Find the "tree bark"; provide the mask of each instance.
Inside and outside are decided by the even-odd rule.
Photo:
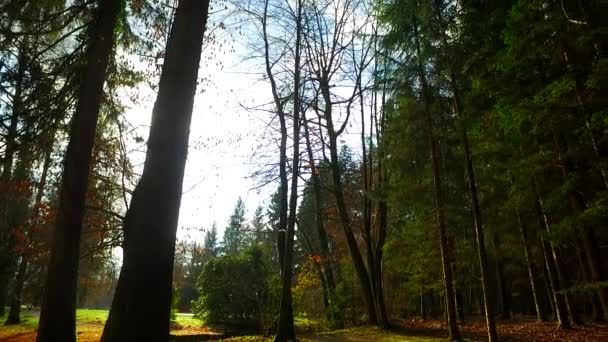
[[[291,288],[292,282],[293,252],[297,206],[300,152],[299,139],[300,141],[300,113],[301,109],[300,100],[300,58],[302,9],[302,0],[297,0],[296,3],[297,8],[296,13],[296,33],[294,66],[293,119],[293,153],[292,168],[291,191],[289,202],[289,213],[285,244],[284,249],[284,258],[282,266],[282,274],[281,283],[282,287],[277,332],[274,342],[296,341],[293,313]]]
[[[330,321],[332,321],[336,328],[340,329],[344,327],[344,319],[342,311],[337,302],[336,285],[332,264],[330,257],[328,240],[323,221],[322,203],[320,178],[315,164],[305,112],[302,112],[307,152],[311,171],[311,179],[313,184],[315,213],[315,222],[317,230],[324,274],[327,288],[328,298],[328,308]]]
[[[9,313],[5,325],[13,325],[20,324],[20,312],[22,300],[21,299],[21,294],[24,282],[27,269],[27,261],[25,257],[26,256],[22,256],[20,261],[18,271],[14,283],[13,290],[11,298],[11,303]]]
[[[2,172],[0,175],[0,185],[8,186],[12,178],[15,155],[18,148],[18,144],[17,140],[18,132],[19,118],[21,114],[23,103],[22,95],[25,70],[25,52],[20,47],[19,52],[17,70],[15,77],[15,89],[12,99],[12,110],[5,140],[4,157],[2,163]],[[13,250],[14,238],[10,231],[11,227],[9,221],[11,196],[9,190],[0,194],[0,316],[4,315],[10,282],[15,269],[15,265],[17,258]]]
[[[27,255],[22,253],[18,272],[15,278],[13,292],[11,298],[9,314],[7,318],[6,325],[17,324],[21,323],[20,316],[20,311],[22,302],[21,298],[24,284],[27,272],[28,262]],[[46,151],[41,176],[37,187],[33,210],[31,215],[32,221],[36,220],[39,214],[39,209],[38,204],[41,203],[43,196],[51,161],[52,142]]]
[[[550,241],[545,242],[541,237],[541,243],[545,260],[546,267],[548,274],[549,282],[555,305],[556,318],[558,322],[558,328],[570,328],[570,322],[568,318],[568,300],[566,295],[559,293],[562,289],[560,273],[559,269],[561,265],[554,248]],[[534,182],[534,189],[536,197],[536,201],[535,205],[538,224],[547,231],[549,231],[549,227],[548,220],[544,211],[542,200],[538,189],[537,188],[536,182]]]
[[[326,109],[326,113],[329,139],[329,145],[333,184],[333,188],[342,228],[345,234],[346,240],[363,295],[366,304],[368,316],[368,323],[375,325],[378,321],[373,291],[371,285],[370,278],[367,271],[351,226],[350,218],[347,209],[343,191],[337,146],[337,137],[331,117],[331,109]],[[328,84],[323,87],[323,91],[329,93]]]
[[[279,271],[283,271],[284,258],[286,241],[286,233],[288,222],[288,181],[286,167],[287,169],[287,140],[288,136],[287,132],[286,117],[283,102],[279,94],[276,82],[272,69],[273,64],[270,60],[270,45],[267,31],[268,29],[267,24],[269,0],[264,1],[264,10],[262,18],[262,31],[264,43],[264,48],[265,70],[270,82],[273,98],[279,119],[281,136],[280,140],[279,157],[279,178],[280,182],[279,191],[279,224],[277,232],[277,248],[279,263]]]
[[[179,0],[167,45],[157,97],[153,110],[144,170],[132,197],[131,204],[126,215],[124,227],[123,263],[110,313],[102,337],[102,341],[167,341],[169,337],[173,271],[176,234],[182,190],[182,184],[188,148],[188,140],[204,33],[208,16],[209,0]]]
[[[487,253],[486,251],[481,209],[479,203],[477,185],[474,172],[473,161],[471,155],[469,140],[462,106],[460,98],[460,93],[458,89],[454,72],[451,72],[451,85],[454,97],[454,105],[459,118],[462,142],[464,152],[466,172],[469,188],[469,196],[470,194],[476,237],[476,242],[481,274],[482,289],[484,300],[484,307],[486,323],[489,341],[493,342],[498,340],[495,321],[493,314],[494,310],[492,302],[492,292],[489,284],[488,273]]]
[[[527,267],[531,290],[533,298],[535,311],[538,321],[545,321],[546,317],[541,307],[539,299],[539,288],[536,279],[536,270],[533,262],[531,256],[530,247],[529,243],[527,230],[519,209],[519,207],[516,207],[516,212],[520,234],[522,240],[522,244],[524,249],[524,255]]]
[[[461,340],[460,334],[457,323],[455,304],[454,299],[455,297],[452,285],[453,280],[453,276],[450,265],[448,240],[445,213],[445,206],[443,202],[443,193],[438,156],[437,145],[431,113],[431,95],[423,65],[421,58],[420,43],[420,39],[416,20],[414,18],[414,32],[417,55],[418,71],[421,84],[424,106],[427,136],[429,141],[433,178],[433,188],[435,205],[435,209],[438,231],[443,273],[443,278],[446,306],[446,318],[450,340]]]
[[[113,46],[116,21],[121,8],[122,0],[101,0],[92,29],[91,44],[86,53],[86,63],[81,75],[77,106],[70,127],[70,140],[68,144],[64,161],[64,167],[59,202],[46,283],[46,289],[40,315],[37,339],[38,342],[65,341],[75,341],[75,307],[80,240],[87,187],[95,135],[106,72]]]
[[[499,248],[500,244],[496,235],[493,235],[492,240],[492,245],[495,252],[496,273],[496,277],[498,289],[498,301],[500,305],[500,315],[502,319],[507,320],[511,318],[510,292],[507,287],[506,280],[504,274],[504,259],[501,252]]]
[[[604,280],[600,264],[599,249],[592,228],[583,223],[576,226],[579,238],[582,243],[585,259],[588,265],[592,282],[598,283]],[[565,182],[570,176],[574,172],[572,163],[565,154],[568,149],[566,141],[562,134],[552,127],[552,131],[554,139],[555,148],[557,153],[561,171],[562,181]],[[574,191],[570,191],[568,196],[572,210],[575,215],[583,212],[586,208],[586,204],[580,193]],[[608,320],[608,288],[604,287],[599,287],[596,292],[604,317]]]

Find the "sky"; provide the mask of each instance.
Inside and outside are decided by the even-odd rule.
[[[273,142],[277,135],[272,135],[268,123],[271,118],[269,111],[272,97],[270,85],[264,80],[262,60],[252,58],[251,44],[253,40],[242,33],[245,29],[235,19],[217,18],[210,19],[210,27],[215,27],[219,21],[238,23],[219,34],[215,44],[204,45],[199,76],[200,83],[196,92],[189,142],[189,150],[185,173],[179,220],[178,239],[191,239],[202,240],[204,234],[187,228],[209,228],[216,221],[220,239],[239,196],[245,201],[247,210],[246,217],[250,220],[257,206],[267,206],[271,195],[276,189],[277,184],[261,185],[264,180],[251,176],[265,164],[278,162],[278,142]],[[124,96],[127,107],[125,118],[136,129],[134,134],[147,139],[151,114],[156,94],[149,86],[143,84],[127,91]],[[145,143],[138,145],[134,144],[128,156],[140,174],[145,156]],[[356,150],[360,142],[357,130],[357,119],[355,114],[351,119],[353,127],[344,132],[343,140]],[[133,92],[137,92],[140,99],[137,103],[130,103],[128,99]]]
[[[257,80],[259,76],[251,74],[252,63],[242,61],[244,47],[240,46],[236,52],[220,51],[218,57],[223,61],[223,67],[217,64],[217,56],[206,66],[202,63],[199,72],[199,79],[210,78],[212,82],[201,82],[198,87],[193,110],[188,153],[180,212],[178,238],[202,239],[202,232],[197,236],[188,236],[189,232],[182,228],[209,228],[216,221],[220,238],[239,196],[245,201],[247,208],[247,218],[251,218],[255,209],[258,205],[266,206],[269,197],[275,188],[271,185],[259,188],[261,180],[250,176],[258,169],[258,160],[254,153],[259,147],[260,141],[267,139],[265,131],[268,114],[249,110],[245,108],[262,103],[267,103],[270,90],[268,84]],[[147,85],[142,85],[129,91],[138,91],[143,99],[136,104],[128,103],[125,118],[129,123],[137,128],[135,135],[147,138],[155,94]],[[129,154],[129,158],[139,173],[145,156],[143,149],[134,145]],[[204,51],[203,61],[211,54]]]

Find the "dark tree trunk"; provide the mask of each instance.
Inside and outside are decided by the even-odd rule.
[[[592,282],[598,283],[604,280],[600,264],[600,260],[599,249],[592,229],[585,224],[577,224],[578,238],[582,245],[585,258],[588,265]],[[555,148],[557,152],[561,171],[562,181],[566,182],[574,171],[574,168],[571,161],[566,155],[568,148],[566,140],[560,132],[552,128]],[[583,212],[586,208],[586,204],[581,194],[575,191],[571,191],[568,195],[572,211],[576,214]],[[599,287],[596,292],[604,317],[608,319],[608,287]]]
[[[375,268],[376,265],[375,258],[374,242],[372,240],[372,228],[371,215],[372,205],[369,195],[370,197],[373,176],[371,170],[372,167],[371,160],[368,166],[368,154],[365,136],[365,117],[363,101],[361,100],[360,107],[361,113],[361,134],[360,134],[362,150],[362,172],[363,194],[362,198],[363,214],[363,229],[362,229],[365,245],[367,267],[371,285],[371,290],[375,301],[376,301],[378,292],[377,286],[378,282],[376,278],[377,274]],[[379,303],[375,302],[378,318],[381,320],[380,314],[378,306]],[[363,96],[361,88],[359,83],[359,96],[363,100]],[[370,158],[372,152],[370,147]]]
[[[454,105],[459,118],[462,142],[464,152],[466,172],[470,195],[476,236],[476,243],[480,267],[485,316],[489,342],[497,341],[497,335],[495,321],[493,314],[494,310],[492,302],[492,292],[489,284],[488,273],[487,253],[486,251],[481,209],[479,203],[477,188],[467,129],[464,116],[455,74],[451,72],[451,84],[454,97]]]
[[[385,302],[382,264],[383,260],[383,249],[386,242],[388,226],[388,208],[386,198],[380,198],[378,205],[378,226],[377,241],[374,250],[374,267],[376,286],[376,301],[378,309],[379,326],[386,330],[391,328]],[[376,187],[382,191],[388,182],[388,175],[386,167],[384,166],[385,154],[383,150],[378,148],[379,158],[378,156],[377,167],[378,178]],[[373,120],[370,120],[370,138],[371,139],[371,130],[373,126],[371,122],[375,122],[377,138],[379,142],[382,137],[380,133],[385,131],[385,117],[383,114],[378,124],[378,113],[376,107],[374,107],[373,114]],[[382,109],[384,110],[386,102],[386,79],[383,83],[382,100]],[[372,155],[371,140],[370,141],[370,175],[373,168]],[[374,177],[370,176],[370,188]]]
[[[341,173],[337,148],[337,136],[333,128],[331,117],[326,110],[329,138],[329,144],[334,193],[339,214],[341,226],[345,234],[346,240],[363,295],[366,304],[368,316],[368,323],[375,325],[378,321],[374,297],[369,276],[367,271],[353,232],[349,216],[347,209],[342,186]]]
[[[492,243],[495,254],[496,272],[496,276],[498,291],[498,301],[500,305],[500,315],[502,319],[507,320],[511,318],[510,292],[508,289],[504,273],[504,259],[501,252],[499,248],[500,244],[495,234],[492,239]]]
[[[279,225],[277,231],[277,248],[280,273],[283,271],[284,257],[286,241],[286,233],[288,222],[288,192],[287,163],[287,140],[288,136],[287,132],[286,117],[284,110],[283,100],[281,99],[278,91],[276,81],[272,69],[272,63],[270,60],[270,44],[267,32],[267,24],[269,0],[264,1],[264,11],[262,19],[262,29],[264,45],[265,70],[270,82],[272,94],[280,124],[280,132],[281,136],[280,140],[279,157],[279,178],[280,182],[279,193]]]
[[[383,258],[383,250],[386,239],[387,231],[387,218],[388,208],[385,200],[381,200],[379,204],[378,211],[379,218],[378,239],[375,250],[374,259],[374,271],[376,274],[374,278],[376,283],[375,288],[376,301],[378,308],[378,315],[380,327],[386,330],[390,329],[390,325],[385,301],[384,290],[382,264]],[[380,164],[379,169],[379,173],[385,173]],[[383,180],[379,181],[382,185]],[[382,176],[385,178],[386,174]]]
[[[369,324],[376,325],[378,321],[375,299],[369,274],[366,268],[365,263],[358,246],[352,227],[344,195],[342,183],[342,171],[340,168],[340,162],[338,154],[338,145],[337,140],[340,133],[334,127],[332,112],[332,101],[330,93],[330,85],[328,80],[324,79],[319,82],[320,91],[325,103],[324,113],[327,124],[327,130],[329,138],[330,162],[333,184],[333,191],[335,198],[339,216],[340,224],[345,234],[346,241],[363,296],[367,310]]]
[[[21,299],[21,294],[23,287],[24,282],[27,269],[27,261],[24,255],[23,257],[22,255],[17,274],[14,283],[11,299],[11,303],[9,313],[5,325],[13,325],[21,323],[20,316],[20,312],[22,300]]]
[[[527,230],[519,209],[517,206],[516,212],[520,234],[522,240],[522,244],[524,248],[524,255],[527,267],[531,290],[533,298],[534,303],[534,307],[538,321],[545,321],[546,317],[541,307],[539,299],[539,291],[538,284],[536,280],[536,269],[533,262],[531,255],[529,242]]]
[[[48,270],[45,294],[41,311],[37,338],[38,342],[65,341],[75,341],[75,308],[80,241],[85,205],[85,196],[87,189],[94,140],[106,73],[113,47],[115,26],[122,4],[121,0],[101,0],[95,18],[92,24],[91,43],[86,53],[86,63],[81,73],[77,107],[71,122],[70,131],[70,139],[66,151],[60,196]]]
[[[433,189],[435,205],[435,211],[437,223],[443,272],[443,281],[445,296],[446,318],[450,340],[461,340],[460,334],[457,323],[455,303],[455,296],[452,285],[453,277],[449,258],[450,252],[449,250],[443,194],[440,171],[436,137],[435,136],[433,120],[431,113],[431,95],[426,76],[421,55],[418,29],[416,21],[414,19],[414,27],[415,41],[417,53],[417,64],[418,72],[421,84],[423,98],[425,109],[426,133],[429,140],[433,179]]]
[[[330,321],[339,329],[344,327],[344,321],[342,309],[338,307],[335,281],[332,263],[330,258],[328,238],[325,229],[323,221],[322,203],[320,178],[315,163],[305,112],[302,112],[303,117],[305,138],[308,157],[311,170],[311,178],[313,185],[315,213],[315,221],[319,242],[323,268],[323,272],[327,288],[328,300],[328,306],[327,308]]]
[[[541,244],[543,251],[549,282],[555,307],[556,318],[558,323],[558,328],[563,328],[565,329],[570,327],[570,322],[568,318],[567,297],[560,292],[562,289],[561,285],[559,268],[560,264],[552,244],[541,239]],[[548,220],[544,211],[539,192],[535,185],[536,202],[535,205],[538,224],[546,230],[549,229]]]
[[[17,257],[13,250],[14,238],[10,230],[11,229],[9,220],[11,196],[10,192],[7,191],[0,194],[0,316],[5,315],[5,309],[11,278],[14,273]],[[17,138],[19,121],[21,114],[23,102],[22,95],[25,70],[25,52],[20,48],[18,59],[17,72],[15,76],[15,89],[12,100],[12,111],[10,118],[4,145],[4,157],[2,163],[2,172],[0,175],[0,185],[6,185],[11,181],[15,156],[18,146]]]
[[[282,267],[281,288],[282,286],[277,331],[274,342],[295,341],[295,331],[292,302],[292,294],[291,290],[292,284],[293,250],[297,209],[298,187],[299,171],[300,149],[299,143],[300,139],[300,113],[301,109],[300,102],[300,54],[301,32],[302,10],[302,0],[296,0],[297,10],[296,19],[296,32],[294,70],[293,117],[293,142],[294,140],[292,167],[291,192],[289,202],[289,213],[283,261]]]
[[[18,272],[14,282],[13,292],[11,298],[9,314],[7,318],[6,325],[14,324],[18,324],[21,322],[20,317],[20,311],[22,302],[21,298],[24,284],[27,272],[28,262],[26,254],[22,254]],[[37,218],[39,213],[39,208],[37,204],[41,203],[43,197],[50,165],[51,161],[52,143],[51,143],[46,151],[41,176],[37,188],[33,211],[31,216],[34,221]]]
[[[188,148],[188,140],[204,33],[208,14],[209,0],[179,0],[167,45],[157,97],[153,110],[144,170],[132,197],[131,204],[127,212],[124,226],[123,263],[109,317],[102,336],[102,341],[167,341],[169,337],[173,271],[176,233],[182,190],[182,184]]]

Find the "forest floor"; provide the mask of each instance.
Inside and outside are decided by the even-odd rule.
[[[298,340],[304,342],[435,342],[445,341],[447,336],[445,323],[437,320],[402,320],[393,322],[393,328],[389,333],[374,327],[363,326],[349,329],[319,332],[309,332],[298,334]],[[525,318],[518,318],[508,321],[497,321],[497,328],[501,341],[534,342],[585,342],[608,341],[608,324],[589,324],[578,326],[568,330],[557,330],[554,322],[538,322],[534,320]],[[98,342],[107,316],[107,310],[77,310],[77,328],[78,342]],[[176,321],[172,325],[171,333],[175,341],[198,341],[203,339],[196,337],[201,336],[208,340],[217,332],[201,326],[201,322],[189,315],[178,315]],[[25,311],[22,324],[15,326],[0,326],[0,342],[26,342],[35,341],[38,319],[36,311]],[[487,341],[484,320],[470,320],[460,327],[463,336],[469,341]],[[271,338],[259,336],[244,336],[215,340],[227,342],[270,342]],[[0,322],[4,323],[5,317],[0,317]]]

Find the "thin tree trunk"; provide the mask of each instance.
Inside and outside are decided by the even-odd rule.
[[[122,4],[121,0],[102,0],[99,5],[93,27],[90,45],[86,53],[86,62],[81,77],[76,110],[71,121],[69,142],[66,151],[56,224],[54,232],[43,303],[41,310],[37,341],[42,342],[63,341],[67,342],[76,340],[75,321],[75,312],[80,241],[82,228],[82,222],[85,210],[85,196],[87,188],[95,134],[107,68],[113,47],[115,26]]]
[[[541,238],[541,242],[547,270],[548,271],[549,281],[555,305],[556,316],[558,323],[558,328],[570,329],[570,322],[568,318],[569,307],[567,295],[561,294],[560,292],[562,288],[560,276],[561,273],[559,269],[561,265],[551,242],[549,241],[545,242]],[[544,211],[542,200],[535,181],[534,188],[536,197],[536,201],[535,205],[537,214],[538,224],[548,231],[549,227],[548,220]]]
[[[188,148],[188,140],[204,33],[208,16],[209,0],[179,0],[168,41],[156,100],[153,110],[145,163],[141,178],[132,196],[131,204],[127,212],[124,225],[123,264],[109,316],[102,337],[102,341],[167,341],[169,337],[173,271],[176,233],[182,190],[182,184]]]
[[[557,320],[556,305],[554,294],[555,293],[551,283],[549,275],[550,271],[547,267],[548,267],[548,254],[545,255],[545,249],[546,247],[544,241],[540,238],[541,251],[543,252],[543,268],[544,274],[543,278],[545,287],[545,294],[548,301],[549,309],[553,320]]]
[[[585,224],[583,223],[576,226],[580,241],[582,242],[585,259],[588,265],[592,282],[598,283],[604,280],[600,264],[599,249],[592,229]],[[557,152],[562,175],[562,181],[565,182],[573,172],[573,167],[570,160],[565,154],[568,149],[566,141],[562,134],[552,127],[555,148]],[[582,213],[586,208],[586,204],[581,194],[575,191],[571,191],[568,195],[571,207],[574,214]],[[604,287],[599,287],[596,292],[605,318],[608,319],[608,288]]]
[[[383,259],[383,249],[387,238],[388,222],[388,208],[386,198],[382,197],[379,201],[378,208],[378,233],[377,242],[375,248],[374,271],[377,273],[375,277],[376,285],[376,300],[378,308],[379,321],[380,327],[386,330],[391,328],[386,307],[384,292],[382,263]],[[381,132],[385,131],[385,116],[381,115],[380,124],[378,120],[377,99],[374,104],[373,118],[370,122],[370,174],[373,166],[372,159],[372,136],[371,131],[375,123],[378,146],[378,154],[377,167],[378,179],[375,186],[379,189],[385,187],[388,182],[388,175],[386,167],[384,165],[385,155],[384,151],[380,149]],[[382,110],[385,110],[386,100],[386,78],[383,83],[382,98]],[[373,184],[373,176],[370,179],[370,189]]]
[[[22,301],[21,298],[21,294],[25,278],[27,267],[27,261],[24,255],[23,257],[22,255],[17,274],[14,283],[13,292],[11,298],[11,303],[9,313],[5,325],[11,325],[20,324],[20,310]]]
[[[499,248],[500,244],[496,235],[493,235],[492,240],[492,245],[495,252],[496,272],[496,278],[497,282],[500,308],[500,314],[502,319],[507,320],[511,318],[510,298],[510,294],[507,287],[506,280],[504,274],[504,259],[501,252]]]
[[[293,251],[297,208],[300,151],[299,140],[300,142],[300,113],[301,109],[300,100],[300,63],[301,41],[302,0],[297,0],[296,3],[297,8],[296,13],[296,39],[295,44],[293,110],[293,151],[291,189],[289,205],[289,210],[288,225],[286,235],[286,242],[282,267],[282,286],[277,333],[274,340],[276,342],[282,342],[291,340],[295,341],[295,331],[293,313],[291,288],[292,284]]]
[[[537,320],[540,321],[545,321],[546,317],[541,307],[539,299],[539,290],[535,275],[536,275],[536,271],[531,256],[530,247],[528,239],[528,235],[526,227],[520,212],[519,207],[516,207],[516,212],[520,234],[522,242],[524,249],[524,255],[527,267],[531,290],[533,296],[534,306],[536,312]]]
[[[280,140],[279,157],[279,177],[280,181],[279,192],[279,224],[277,234],[277,247],[279,263],[279,271],[283,272],[284,257],[286,242],[286,233],[288,222],[288,181],[286,167],[287,169],[287,140],[288,136],[287,132],[286,117],[283,102],[279,95],[278,89],[272,69],[272,63],[270,60],[270,45],[267,31],[268,29],[267,24],[269,0],[264,1],[264,10],[262,20],[262,29],[264,45],[265,70],[270,82],[273,98],[279,119],[281,136]]]
[[[445,206],[443,202],[443,193],[439,168],[437,145],[430,108],[431,102],[431,96],[421,58],[420,44],[417,24],[414,19],[414,30],[418,64],[418,69],[423,95],[425,110],[427,134],[430,146],[430,151],[432,166],[435,208],[439,237],[443,274],[446,308],[446,315],[449,335],[449,339],[454,340],[461,340],[460,333],[458,328],[454,300],[455,295],[452,287],[453,275],[450,266],[448,240],[445,213]]]
[[[369,276],[352,230],[351,224],[344,197],[339,160],[337,149],[337,137],[332,124],[331,115],[326,110],[329,139],[329,145],[333,184],[334,193],[339,214],[341,226],[345,234],[346,240],[363,295],[366,304],[368,316],[368,323],[375,325],[377,322],[377,315],[375,307],[375,303]]]
[[[363,92],[359,83],[360,108],[361,129],[362,162],[363,204],[363,230],[368,270],[371,284],[371,288],[374,298],[377,298],[378,289],[377,288],[378,283],[376,279],[375,262],[375,252],[373,247],[372,236],[371,208],[372,204],[370,198],[372,173],[370,172],[372,165],[370,164],[368,170],[368,156],[367,145],[365,141],[365,115],[363,101]],[[379,317],[379,308],[376,307],[377,313]],[[372,152],[370,148],[370,156]]]
[[[321,187],[318,171],[315,164],[305,112],[302,112],[307,152],[308,155],[314,194],[315,220],[319,242],[323,268],[326,281],[329,303],[328,307],[330,319],[333,323],[337,329],[344,328],[344,320],[342,311],[337,302],[336,285],[332,264],[330,258],[328,239],[323,222]]]
[[[486,323],[489,341],[492,342],[497,341],[497,335],[495,321],[493,314],[494,310],[492,302],[492,292],[489,284],[487,256],[482,219],[482,215],[479,203],[477,188],[470,148],[469,140],[458,87],[456,81],[455,75],[452,71],[451,76],[451,84],[454,97],[454,103],[456,111],[459,117],[462,141],[464,152],[466,171],[472,207],[476,237],[476,242],[481,274],[482,289],[484,300],[484,307]]]
[[[21,298],[24,284],[27,272],[28,262],[26,254],[22,254],[18,272],[15,278],[13,292],[11,299],[9,314],[7,318],[6,325],[17,324],[21,323],[20,312],[22,302]],[[41,177],[38,183],[34,205],[31,217],[34,222],[39,214],[39,208],[38,204],[41,203],[46,183],[51,161],[52,143],[51,143],[45,155]]]
[[[10,118],[4,145],[5,145],[2,172],[0,176],[0,185],[7,186],[10,182],[12,177],[15,155],[17,148],[18,125],[21,114],[23,102],[22,94],[25,69],[25,53],[21,47],[19,51],[17,70],[15,77],[15,91],[12,97],[12,111]],[[9,207],[11,200],[10,192],[7,191],[0,194],[0,248],[5,249],[0,251],[0,316],[4,316],[10,281],[13,274],[16,261],[16,256],[12,249],[14,242],[14,238],[10,231],[11,227],[9,221],[10,212]]]

